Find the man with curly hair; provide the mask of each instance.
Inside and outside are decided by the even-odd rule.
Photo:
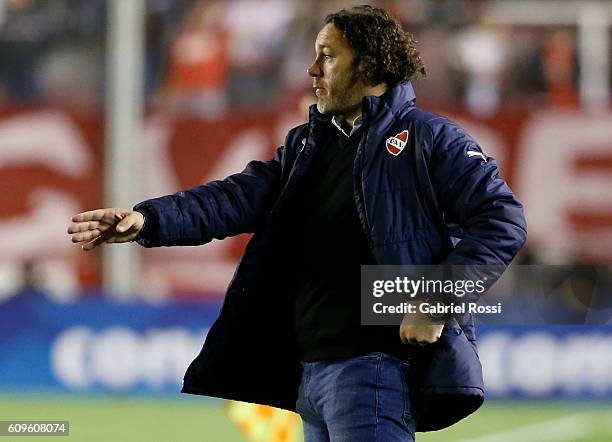
[[[431,315],[412,315],[396,326],[362,326],[360,318],[360,265],[421,265],[444,264],[507,266],[525,241],[526,229],[522,207],[498,173],[496,162],[485,155],[471,137],[449,120],[418,109],[410,80],[426,72],[412,37],[383,9],[361,6],[329,15],[316,39],[314,63],[308,68],[317,99],[308,122],[291,130],[271,161],[252,161],[243,172],[183,192],[145,201],[130,209],[102,209],[76,215],[68,231],[88,251],[105,242],[135,241],[144,246],[197,245],[245,232],[254,232],[228,289],[221,313],[208,335],[202,350],[186,372],[182,391],[275,406],[298,412],[302,417],[306,442],[333,441],[411,441],[416,431],[428,431],[448,427],[477,409],[484,398],[481,367],[477,356],[472,322]],[[452,242],[447,223],[460,227],[461,240]]]

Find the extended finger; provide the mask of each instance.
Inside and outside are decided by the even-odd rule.
[[[88,251],[92,250],[101,244],[105,242],[113,242],[114,229],[109,228],[102,232],[98,235],[82,246],[82,250]]]
[[[103,218],[106,213],[106,209],[99,209],[95,210],[84,212],[77,214],[72,217],[72,222],[77,223],[82,222],[95,221],[99,221]]]
[[[91,221],[87,222],[83,222],[75,223],[70,224],[67,231],[69,234],[88,231],[90,230],[94,230],[99,228],[101,223],[98,221]]]
[[[108,243],[125,242],[130,240],[127,238],[118,238],[116,235],[116,223],[112,226],[107,226],[103,228],[98,229],[101,233],[90,241],[82,246],[82,250],[88,251],[92,250],[101,244],[106,242]],[[116,219],[120,219],[125,215],[123,214],[114,213],[113,215]]]
[[[86,241],[89,241],[96,238],[102,234],[102,230],[98,229],[94,229],[94,230],[83,232],[76,233],[71,236],[71,241],[75,243]]]

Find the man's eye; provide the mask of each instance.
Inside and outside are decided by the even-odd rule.
[[[327,60],[333,58],[331,55],[325,54],[324,53],[323,58]]]

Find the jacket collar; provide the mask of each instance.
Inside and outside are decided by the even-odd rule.
[[[382,112],[389,111],[394,114],[400,113],[404,108],[414,106],[416,99],[415,93],[410,81],[404,81],[389,90],[379,97],[375,96],[368,96],[363,98],[362,108],[365,119],[373,119]]]
[[[414,90],[410,81],[404,81],[389,90],[380,96],[367,96],[363,98],[362,107],[363,122],[365,124],[374,119],[381,113],[389,112],[397,114],[407,107],[414,106],[416,99]],[[309,114],[311,123],[331,123],[331,117],[320,113],[317,109],[316,105],[312,105],[309,110]]]

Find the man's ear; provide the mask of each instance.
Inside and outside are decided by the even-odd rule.
[[[368,60],[362,57],[355,57],[353,64],[355,70],[357,74],[357,79],[362,81],[366,86],[377,86],[377,84],[369,73],[370,71],[369,66],[373,65],[373,63],[368,63]]]
[[[353,67],[359,74],[361,79],[362,78],[363,80],[363,74],[365,71],[365,65],[362,58],[358,56],[356,56],[353,61]]]

